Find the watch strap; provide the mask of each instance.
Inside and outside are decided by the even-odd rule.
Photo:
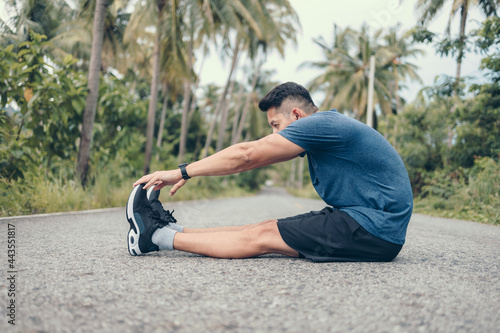
[[[181,170],[182,178],[186,180],[192,178],[187,174],[186,167],[188,164],[189,163],[184,163],[177,166],[181,169],[179,170]]]

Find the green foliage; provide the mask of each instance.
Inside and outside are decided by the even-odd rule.
[[[479,29],[469,36],[474,42],[478,51],[486,55],[481,67],[488,70],[487,77],[492,81],[481,84],[469,85],[469,97],[465,98],[466,85],[463,79],[457,87],[453,78],[440,78],[434,86],[424,89],[417,101],[408,106],[399,118],[402,128],[396,139],[400,153],[408,168],[416,200],[415,211],[450,217],[466,219],[496,224],[500,224],[500,140],[500,67],[498,60],[500,56],[499,42],[500,18],[492,17],[486,20]]]
[[[439,83],[433,87],[424,91],[419,99],[406,107],[404,111],[399,117],[399,123],[402,127],[397,137],[398,149],[409,173],[416,201],[415,210],[419,212],[492,223],[500,223],[499,214],[500,198],[499,194],[500,180],[500,165],[498,161],[500,150],[498,138],[500,134],[500,112],[499,87],[497,83],[488,83],[481,86],[471,86],[474,96],[464,101],[450,96],[450,91],[447,87],[453,84],[450,80],[448,85]],[[454,128],[454,135],[450,146],[449,129]],[[455,112],[450,112],[455,107]]]
[[[472,220],[485,223],[500,224],[500,161],[486,157],[475,159],[473,168],[465,169],[461,169],[448,173],[441,170],[434,173],[430,178],[424,189],[425,195],[416,202],[415,209],[419,212],[453,218]]]
[[[130,93],[129,89],[124,82],[112,76],[108,75],[101,79],[99,87],[99,96],[98,107],[94,127],[93,150],[91,158],[91,173],[98,174],[112,162],[114,162],[117,179],[137,174],[142,167],[142,160],[137,157],[143,154],[145,139],[142,134],[146,124],[147,101],[141,99],[137,96]]]
[[[422,26],[418,26],[409,31],[413,41],[417,43],[434,44],[435,49],[437,54],[442,57],[446,57],[450,56],[458,58],[463,58],[465,53],[472,49],[472,43],[468,36],[459,36],[455,38],[452,37],[448,34],[441,39],[436,33],[429,31],[426,27]]]
[[[60,168],[67,169],[68,161],[76,151],[76,140],[79,136],[79,126],[85,98],[85,80],[82,75],[71,68],[76,60],[69,55],[61,62],[55,62],[44,56],[43,48],[48,44],[44,40],[45,36],[32,33],[32,40],[15,45],[11,45],[0,52],[0,66],[6,70],[0,73],[0,81],[4,83],[1,92],[1,106],[11,112],[9,128],[5,130],[7,139],[2,144],[2,151],[6,150],[0,157],[0,176],[17,178],[22,177],[25,171],[35,168],[43,168],[47,172],[57,172]]]
[[[409,31],[410,36],[412,37],[412,41],[415,43],[432,43],[435,38],[436,38],[436,34],[430,31],[426,28],[424,26],[418,25],[420,26],[415,27]]]
[[[424,176],[427,172],[431,172],[444,166],[447,153],[446,148],[447,130],[451,125],[451,121],[448,116],[451,102],[449,99],[435,98],[430,101],[421,96],[421,100],[408,105],[400,116],[399,123],[402,128],[397,136],[398,150],[407,168],[413,188],[414,194],[419,194],[422,188],[425,184]]]
[[[443,56],[447,57],[449,56],[456,57],[456,59],[463,58],[465,53],[471,50],[470,41],[463,37],[453,38],[447,37],[435,43],[436,53],[443,57]]]
[[[500,85],[496,83],[479,86],[474,86],[471,88],[476,90],[475,96],[467,100],[462,107],[457,108],[454,117],[459,125],[456,131],[456,143],[453,147],[451,154],[452,161],[458,165],[465,167],[471,167],[474,162],[474,158],[478,156],[498,157],[500,153]]]
[[[8,47],[0,51],[0,65],[3,70],[0,75],[2,85],[0,102],[3,109],[0,118],[0,176],[16,179],[23,178],[24,174],[41,170],[47,176],[60,175],[69,180],[73,179],[83,110],[86,102],[86,80],[83,73],[74,70],[74,64],[78,61],[68,54],[61,62],[44,55],[45,37],[32,33],[32,40]],[[141,135],[145,124],[146,101],[131,93],[126,83],[111,76],[105,76],[100,85],[100,97],[94,132],[94,148],[90,167],[94,170],[94,177],[112,161],[122,161],[117,166],[115,178],[120,178],[124,175],[137,175],[136,170],[140,170],[141,162],[138,158],[143,150],[144,140]]]
[[[500,82],[500,17],[490,17],[484,21],[479,29],[472,32],[472,35],[475,39],[476,50],[481,53],[486,55],[486,57],[482,59],[480,69],[485,69],[489,71],[489,75],[494,82]]]

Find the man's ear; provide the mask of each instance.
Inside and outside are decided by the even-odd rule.
[[[304,117],[304,113],[301,109],[297,108],[293,108],[292,113],[293,118],[297,120],[303,117]]]

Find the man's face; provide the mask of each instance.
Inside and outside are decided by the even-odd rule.
[[[267,114],[268,121],[269,125],[273,128],[273,133],[276,133],[285,128],[297,119],[297,117],[294,117],[293,113],[291,110],[284,113],[278,111],[276,107],[272,107],[268,109]]]

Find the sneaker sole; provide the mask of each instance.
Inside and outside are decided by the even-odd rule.
[[[149,200],[151,196],[152,192],[154,188],[154,186],[151,186],[147,191],[147,199]]]
[[[135,196],[140,187],[141,186],[136,185],[129,196],[127,204],[126,214],[127,220],[130,224],[130,228],[129,232],[127,236],[128,250],[130,255],[134,256],[143,255],[139,248],[139,239],[140,235],[139,230],[140,230],[136,219],[134,215],[133,206]]]

